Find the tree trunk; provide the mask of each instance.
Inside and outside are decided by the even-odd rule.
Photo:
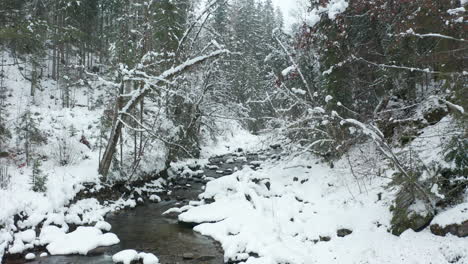
[[[37,84],[37,64],[33,58],[32,63],[31,80],[31,87],[30,94],[33,98],[35,96],[35,92]]]

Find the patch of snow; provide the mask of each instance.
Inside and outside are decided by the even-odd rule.
[[[460,224],[468,220],[468,202],[466,202],[457,205],[436,215],[431,223],[432,224],[438,224],[443,227],[452,224]]]
[[[292,90],[291,88],[292,92],[297,94],[304,95],[306,94],[306,91],[302,89],[296,88],[292,88]]]
[[[201,156],[204,158],[231,153],[241,147],[244,151],[257,151],[265,148],[268,144],[268,138],[264,135],[254,135],[248,131],[244,129],[237,123],[232,122],[228,122],[223,124],[225,130],[220,137],[218,137],[216,141],[210,140],[206,140],[202,146],[201,152]]]
[[[291,72],[295,70],[295,66],[293,65],[291,66],[290,66],[284,69],[281,73],[284,77],[285,77],[291,73]]]
[[[86,227],[80,226],[74,231],[70,233],[61,235],[54,238],[50,244],[46,247],[51,255],[57,255],[78,254],[85,255],[91,250],[101,246],[110,246],[119,243],[120,241],[115,234],[111,233],[107,233],[103,234],[101,230],[95,227]]]

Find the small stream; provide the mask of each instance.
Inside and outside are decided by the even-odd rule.
[[[219,244],[211,238],[203,236],[193,231],[192,227],[178,223],[177,216],[171,215],[161,215],[168,209],[185,205],[191,200],[197,200],[198,195],[202,192],[205,181],[198,177],[177,179],[177,184],[173,186],[170,197],[159,203],[146,203],[133,209],[116,212],[107,215],[105,220],[112,225],[111,231],[119,237],[120,243],[110,247],[102,247],[89,252],[87,256],[74,255],[68,256],[50,256],[41,258],[37,257],[34,261],[27,262],[33,264],[97,264],[112,263],[112,255],[124,249],[134,249],[138,251],[156,254],[160,260],[160,264],[223,264],[223,251]],[[244,166],[258,167],[257,163],[250,163],[264,158],[258,154],[245,154],[241,151],[231,154],[210,158],[210,165],[217,168],[203,168],[207,177],[217,178],[224,175],[232,174],[236,169],[240,169]],[[25,260],[17,259],[13,260],[6,258],[6,264],[12,264],[25,263]],[[268,152],[267,156],[272,155]]]

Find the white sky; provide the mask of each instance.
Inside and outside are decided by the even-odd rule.
[[[293,22],[296,22],[296,19],[292,13],[291,15],[291,11],[296,10],[298,6],[298,1],[301,1],[299,0],[272,0],[272,1],[275,6],[279,6],[282,11],[284,16],[285,25],[288,29]]]

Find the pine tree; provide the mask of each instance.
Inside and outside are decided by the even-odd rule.
[[[33,145],[45,142],[45,139],[39,129],[37,120],[33,117],[31,112],[28,108],[20,117],[17,124],[15,128],[18,142],[18,145],[22,144],[24,149],[26,160],[26,164],[29,166],[32,154],[32,149]]]
[[[43,174],[43,173],[41,169],[42,164],[40,160],[41,159],[35,159],[33,165],[31,178],[32,190],[36,192],[45,192],[47,189],[46,182],[47,184],[47,175]]]

